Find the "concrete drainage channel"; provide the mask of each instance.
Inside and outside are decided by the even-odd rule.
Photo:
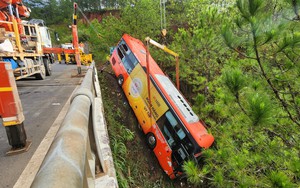
[[[80,87],[73,94],[70,107],[51,145],[38,172],[33,181],[31,187],[90,187],[114,188],[118,187],[109,141],[106,124],[104,117],[104,112],[97,72],[93,62],[88,70]]]

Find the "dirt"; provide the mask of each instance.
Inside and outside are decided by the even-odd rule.
[[[117,120],[129,129],[134,132],[134,140],[126,143],[128,155],[126,160],[128,164],[126,177],[128,176],[134,179],[128,181],[131,182],[129,187],[147,187],[151,188],[156,187],[164,187],[169,188],[173,187],[177,188],[182,187],[189,187],[184,179],[170,180],[160,166],[158,161],[153,151],[147,146],[144,133],[138,128],[138,123],[136,118],[125,96],[121,87],[117,83],[116,77],[114,76],[113,72],[109,66],[105,68],[105,70],[99,72],[99,77],[102,93],[103,100],[109,100],[113,102],[113,106],[120,109],[124,118]],[[103,67],[99,67],[100,71]]]

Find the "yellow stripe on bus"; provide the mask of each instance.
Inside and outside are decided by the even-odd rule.
[[[0,92],[3,92],[12,91],[12,87],[0,87]]]

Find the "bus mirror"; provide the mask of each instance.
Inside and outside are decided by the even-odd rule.
[[[110,54],[111,56],[113,52],[115,48],[116,47],[110,47]]]

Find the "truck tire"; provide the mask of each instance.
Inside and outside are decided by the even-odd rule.
[[[52,71],[50,62],[48,58],[43,58],[43,62],[45,69],[46,76],[51,76],[52,75]]]
[[[44,80],[46,76],[45,70],[45,66],[43,65],[40,66],[41,69],[39,73],[35,74],[35,78],[38,80]]]

